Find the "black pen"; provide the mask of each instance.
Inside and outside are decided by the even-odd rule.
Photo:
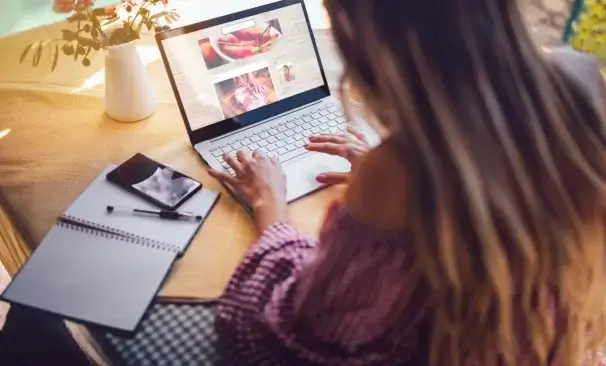
[[[174,220],[185,219],[199,221],[203,221],[203,216],[188,212],[182,212],[163,210],[148,210],[144,209],[130,208],[118,206],[112,206],[108,205],[106,208],[107,213],[110,214],[117,212],[124,212],[136,214],[151,215],[161,218]]]

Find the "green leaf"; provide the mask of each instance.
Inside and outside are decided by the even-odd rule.
[[[165,17],[171,14],[171,12],[167,11],[164,11],[157,13],[149,17],[150,20],[155,20],[160,18]]]
[[[140,8],[139,13],[142,17],[145,17],[149,16],[150,12],[148,9],[144,8]]]
[[[34,44],[32,43],[28,45],[27,45],[25,49],[23,51],[20,57],[20,63],[23,63],[24,60]]]
[[[38,43],[37,47],[35,52],[36,52],[33,58],[33,66],[36,67],[38,66],[40,61],[43,49],[43,45],[40,43]]]
[[[73,41],[77,39],[78,37],[78,32],[76,32],[66,29],[62,29],[62,38],[67,41]]]
[[[59,50],[58,44],[55,43],[55,48],[51,72],[54,72],[58,64]]]

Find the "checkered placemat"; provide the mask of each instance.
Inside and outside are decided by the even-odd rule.
[[[139,366],[150,365],[158,366],[167,365],[175,366],[184,365],[221,365],[219,354],[216,347],[217,337],[214,326],[215,316],[215,306],[207,304],[168,304],[158,303],[151,308],[134,336],[128,337],[123,337],[108,333],[104,334],[105,347],[109,347],[108,353],[113,355],[116,359],[111,363],[118,365],[135,365]]]

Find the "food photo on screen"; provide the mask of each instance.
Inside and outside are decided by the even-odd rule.
[[[212,37],[199,40],[199,43],[203,58],[208,69],[216,68],[223,65],[270,52],[282,36],[281,26],[278,19],[271,19],[273,20],[257,23],[255,26],[231,32],[218,37]]]
[[[238,76],[224,80],[215,84],[215,89],[225,118],[231,118],[277,101],[277,97],[274,85],[268,68],[266,67],[250,72],[244,73]]]

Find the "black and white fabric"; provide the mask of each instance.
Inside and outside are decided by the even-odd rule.
[[[186,365],[221,365],[217,344],[217,337],[214,326],[215,316],[215,306],[206,304],[171,304],[159,303],[152,306],[135,334],[129,337],[107,333],[103,335],[105,348],[109,347],[108,354],[112,355],[112,364],[119,365],[156,366],[169,365],[173,366]]]

